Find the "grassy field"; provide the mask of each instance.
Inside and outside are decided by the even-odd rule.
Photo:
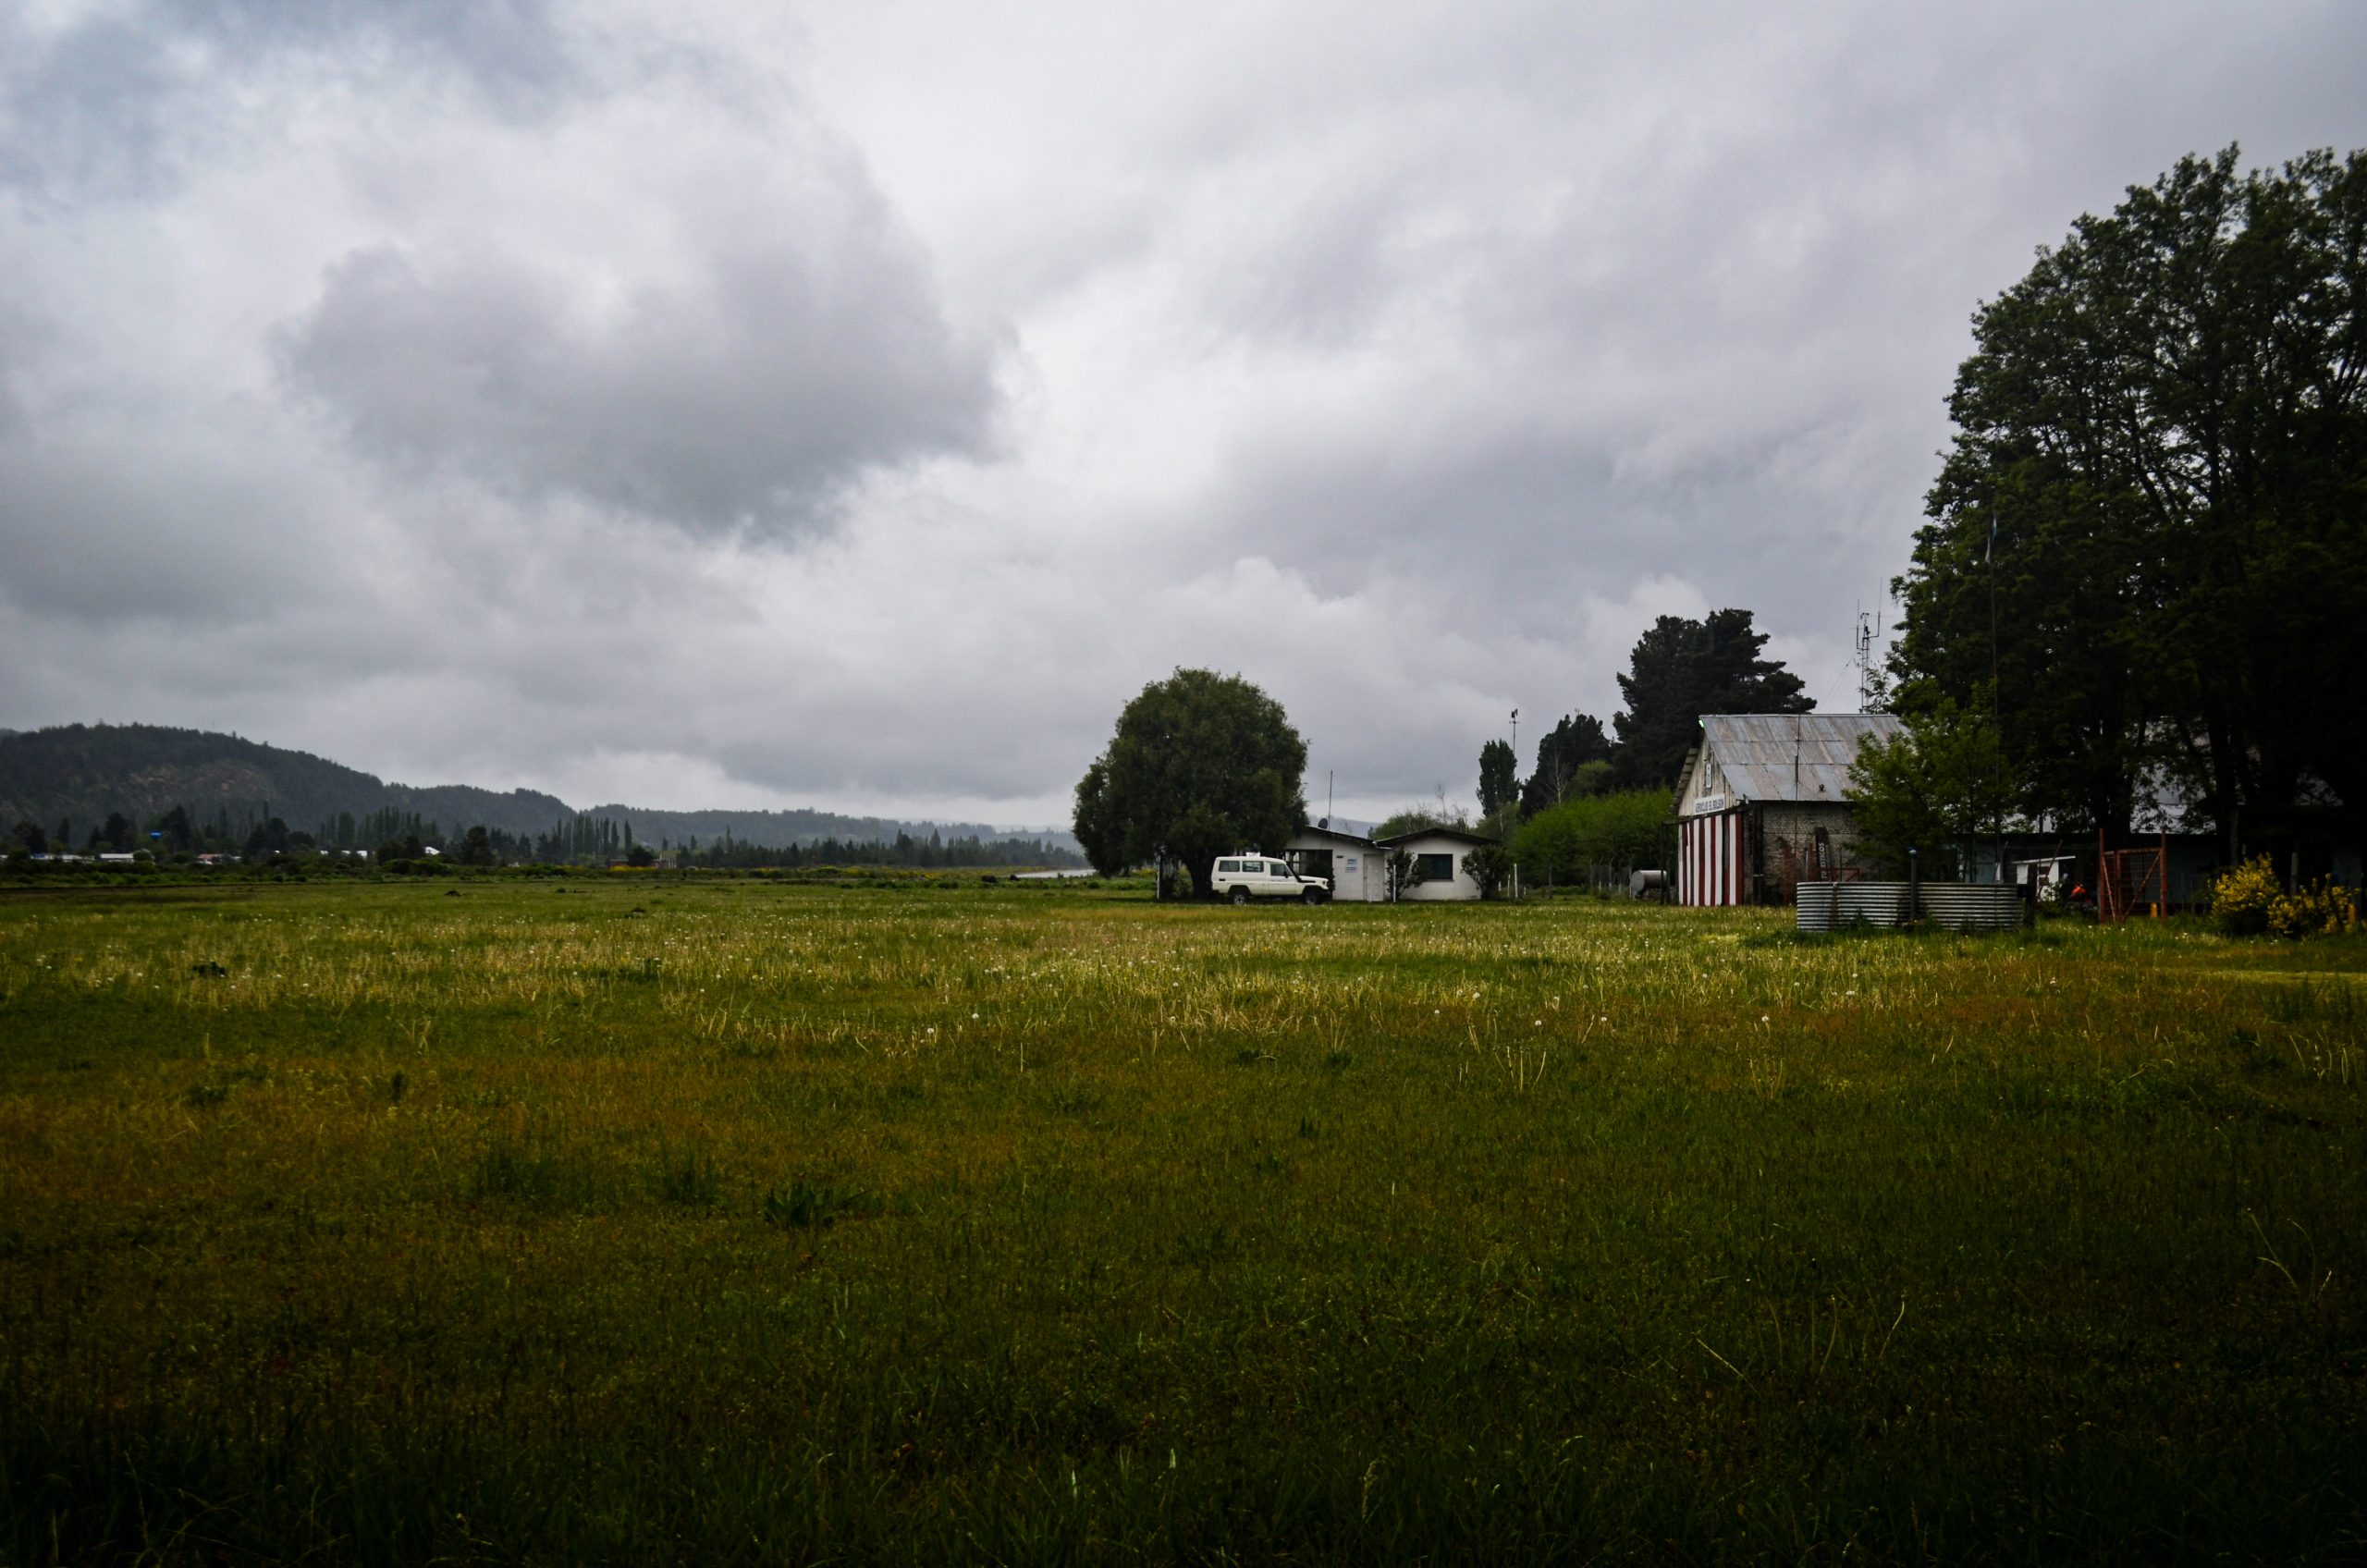
[[[1085,889],[578,879],[0,896],[0,1565],[106,1561],[2355,1561],[2367,1551],[2367,945],[2233,943],[2179,923],[1995,937],[1791,938],[1779,914],[1594,904],[1229,910]]]

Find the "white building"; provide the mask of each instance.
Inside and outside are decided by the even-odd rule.
[[[1401,896],[1404,901],[1442,901],[1477,900],[1482,896],[1478,883],[1470,876],[1466,864],[1473,850],[1498,842],[1487,836],[1456,827],[1432,827],[1374,840],[1384,862],[1390,853],[1401,851],[1414,857],[1417,876]]]
[[[1331,881],[1333,899],[1339,901],[1385,901],[1388,896],[1385,852],[1367,837],[1334,830],[1323,826],[1302,827],[1285,844],[1285,856],[1303,876],[1329,877]]]

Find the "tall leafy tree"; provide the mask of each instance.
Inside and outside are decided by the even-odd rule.
[[[1618,678],[1625,707],[1613,721],[1619,741],[1613,762],[1617,783],[1627,789],[1673,787],[1699,735],[1699,717],[1706,714],[1799,713],[1815,708],[1801,681],[1779,662],[1760,656],[1769,636],[1753,629],[1751,610],[1725,607],[1700,620],[1663,615],[1634,644],[1630,672]]]
[[[1519,793],[1519,785],[1516,755],[1508,742],[1499,739],[1486,741],[1479,754],[1478,799],[1483,818],[1492,818],[1504,807],[1512,803]]]
[[[1948,406],[1957,427],[1898,592],[1907,610],[1892,666],[1902,712],[1969,702],[1994,681],[1993,714],[2023,810],[2077,827],[2123,830],[2158,787],[2234,840],[2287,830],[2302,814],[2333,806],[2355,819],[2367,800],[2367,683],[2325,678],[2367,612],[2367,154],[2315,153],[2272,171],[2239,172],[2233,147],[2209,159],[2189,157],[2103,217],[2086,216],[2017,284],[1975,314],[1976,352],[1960,367]]]
[[[1582,712],[1565,716],[1539,741],[1535,771],[1521,788],[1521,814],[1525,818],[1570,798],[1600,791],[1600,781],[1588,768],[1607,768],[1614,748],[1600,719]]]
[[[1251,682],[1206,670],[1179,668],[1170,679],[1149,684],[1121,714],[1110,743],[1076,786],[1073,830],[1095,867],[1108,875],[1157,858],[1179,861],[1190,874],[1196,892],[1208,894],[1214,858],[1245,848],[1277,852],[1306,818],[1302,788],[1306,745],[1278,704]]]
[[[1889,741],[1870,738],[1863,743],[1849,771],[1858,841],[1886,870],[1904,876],[1915,850],[1926,873],[1941,877],[1957,875],[1957,854],[1971,842],[2002,830],[2014,803],[2010,782],[2000,765],[1998,739],[1981,704],[1965,710],[1944,699],[1908,720],[1907,730]]]

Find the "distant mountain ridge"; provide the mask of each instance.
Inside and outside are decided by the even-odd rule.
[[[276,815],[294,828],[311,830],[346,812],[358,819],[388,809],[415,814],[454,836],[475,825],[520,835],[536,835],[582,816],[630,824],[640,842],[732,839],[769,849],[834,838],[841,842],[892,841],[899,833],[995,840],[1032,838],[1074,849],[1069,833],[1022,833],[981,824],[913,821],[815,811],[663,811],[607,804],[579,810],[552,795],[522,790],[501,792],[466,785],[413,786],[393,782],[317,756],[220,733],[148,725],[76,725],[0,733],[0,829],[23,819],[51,831],[63,819],[78,839],[116,811],[139,823],[179,805],[204,822],[223,814],[237,823]]]

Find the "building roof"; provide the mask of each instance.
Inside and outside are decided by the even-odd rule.
[[[1868,737],[1890,741],[1904,730],[1901,721],[1891,715],[1857,713],[1810,714],[1702,716],[1703,749],[1723,778],[1723,790],[1705,789],[1703,792],[1746,801],[1842,803],[1847,799],[1849,768]]]
[[[1301,826],[1293,835],[1293,839],[1312,838],[1332,840],[1358,846],[1370,847],[1374,841],[1367,837],[1318,826]]]
[[[1415,829],[1373,840],[1380,847],[1394,847],[1421,838],[1441,837],[1454,839],[1476,844],[1494,844],[1501,841],[1494,837],[1451,826],[1433,826]]]

